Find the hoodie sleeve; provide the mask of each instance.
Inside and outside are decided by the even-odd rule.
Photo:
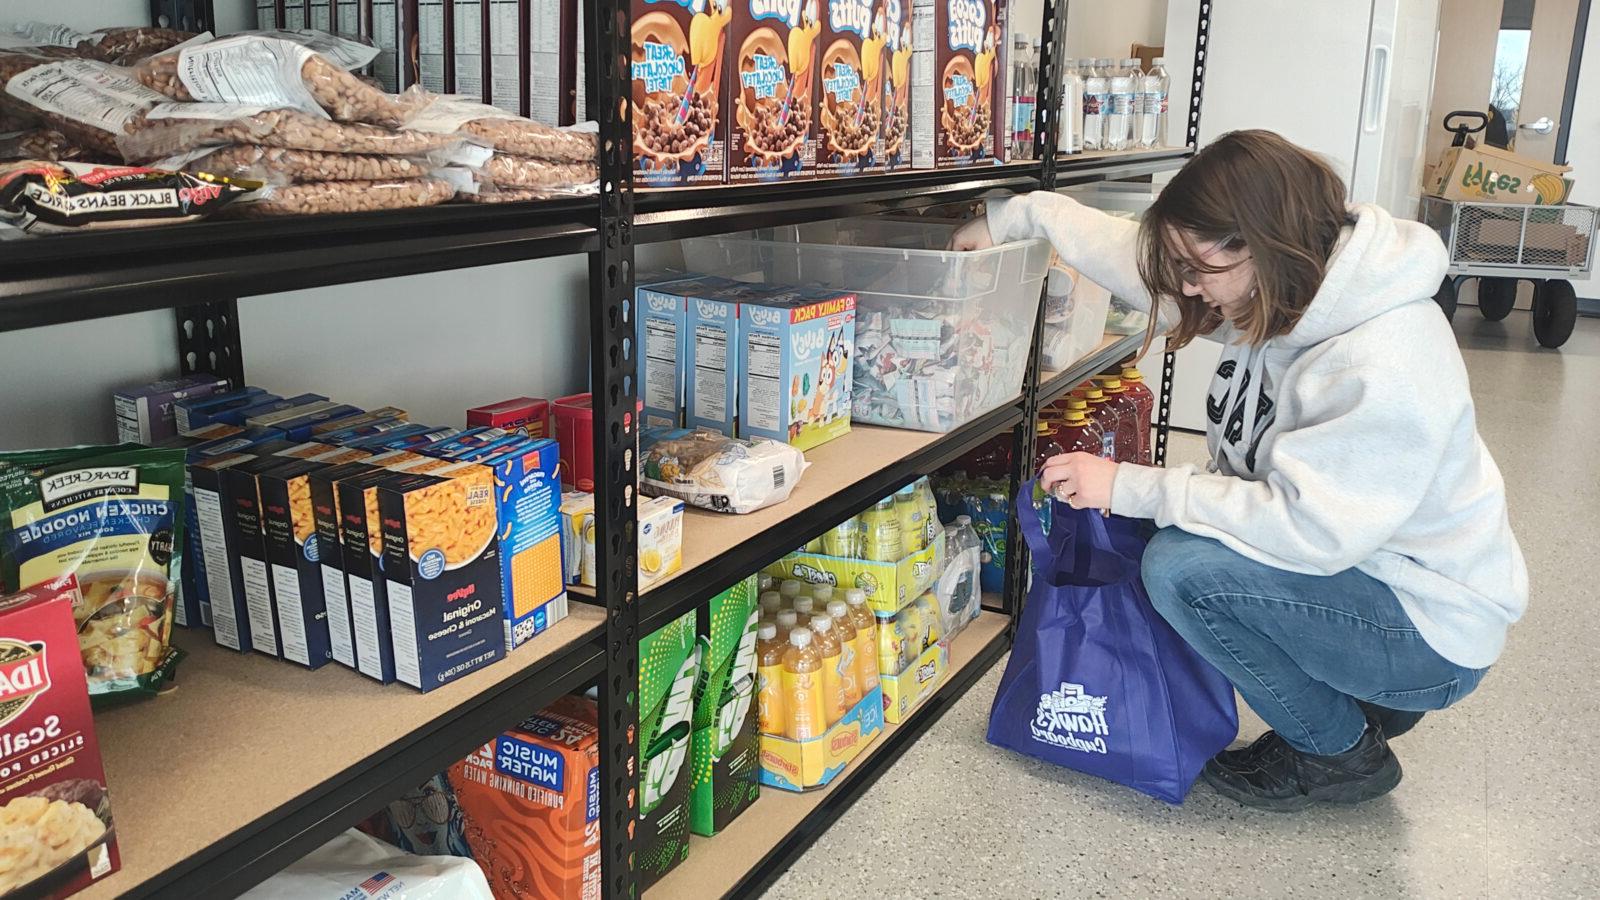
[[[1372,556],[1419,507],[1462,411],[1427,408],[1427,393],[1402,388],[1392,367],[1353,365],[1320,372],[1308,371],[1293,383],[1290,409],[1299,408],[1294,429],[1269,437],[1271,467],[1262,481],[1200,471],[1191,466],[1166,469],[1120,464],[1113,486],[1112,511],[1122,515],[1153,518],[1157,523],[1214,539],[1259,562],[1296,572],[1327,575],[1353,567]]]

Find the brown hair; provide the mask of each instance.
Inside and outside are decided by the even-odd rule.
[[[1139,273],[1156,306],[1167,297],[1176,300],[1180,319],[1168,337],[1168,347],[1175,350],[1201,334],[1210,334],[1222,321],[1221,316],[1196,297],[1183,294],[1183,269],[1212,274],[1230,269],[1198,260],[1204,246],[1220,242],[1230,249],[1247,248],[1255,265],[1255,296],[1235,325],[1251,344],[1290,332],[1319,289],[1342,228],[1349,220],[1344,183],[1325,161],[1276,134],[1262,129],[1228,132],[1201,150],[1172,180],[1143,217],[1139,240]],[[1156,317],[1152,315],[1146,348],[1158,332]]]

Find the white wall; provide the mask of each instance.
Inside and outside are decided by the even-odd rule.
[[[1097,3],[1080,1],[1069,5],[1066,54],[1068,58],[1126,56],[1133,43],[1159,47],[1167,34],[1168,0],[1128,0],[1118,3]],[[1020,30],[1031,37],[1039,37],[1043,6],[1042,0],[1019,0],[1008,5],[1009,22],[1013,31]],[[1187,24],[1191,46],[1195,19],[1191,15]]]

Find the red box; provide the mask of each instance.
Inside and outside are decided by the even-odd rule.
[[[0,896],[63,898],[118,870],[120,863],[103,766],[94,730],[73,610],[80,597],[76,579],[71,576],[0,598],[0,838],[11,866],[0,871]],[[55,840],[43,841],[39,828],[47,816]]]
[[[534,438],[551,437],[550,402],[544,399],[521,397],[467,410],[466,424],[470,427],[483,426],[519,430]]]
[[[583,393],[554,400],[554,416],[560,457],[561,479],[563,486],[586,492],[594,491],[594,463],[592,399],[590,393]]]

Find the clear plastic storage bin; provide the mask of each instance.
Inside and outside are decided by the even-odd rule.
[[[925,219],[865,218],[803,224],[683,241],[684,258],[689,269],[751,281],[781,284],[815,284],[855,292],[858,297],[852,419],[856,422],[946,433],[1016,398],[1020,393],[1051,250],[1044,240],[1010,243],[974,253],[945,250],[958,222]]]

